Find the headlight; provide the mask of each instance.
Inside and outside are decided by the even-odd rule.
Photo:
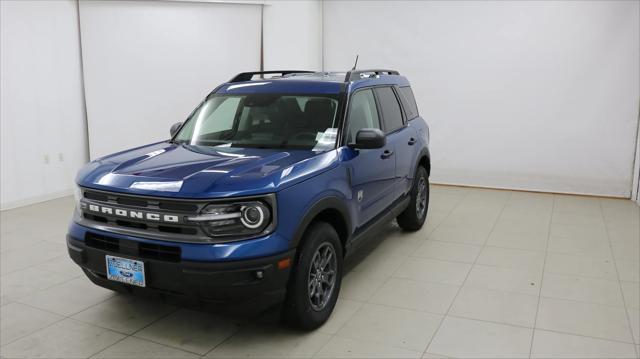
[[[273,215],[273,199],[270,197],[264,200],[253,200],[228,203],[215,203],[205,206],[202,210],[199,215],[190,217],[187,219],[193,222],[198,222],[206,234],[212,237],[227,237],[246,238],[258,235],[262,235],[270,233],[275,226]]]
[[[240,220],[243,225],[248,228],[253,229],[257,229],[264,226],[268,221],[270,216],[268,208],[259,202],[255,202],[247,205],[245,205],[240,208],[241,214]]]
[[[77,185],[74,184],[74,196],[75,204],[78,205],[79,205],[80,201],[82,198],[82,188]]]
[[[75,202],[74,211],[74,219],[79,219],[81,216],[80,202],[83,196],[82,193],[82,188],[78,186],[78,185],[74,183],[74,204]]]

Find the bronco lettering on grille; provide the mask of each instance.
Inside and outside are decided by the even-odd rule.
[[[87,210],[91,212],[128,218],[162,222],[179,223],[179,216],[173,215],[150,212],[138,211],[99,205],[95,204],[88,204],[84,202],[81,202],[81,207],[83,210]]]

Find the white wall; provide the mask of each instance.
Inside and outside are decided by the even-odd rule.
[[[635,200],[640,206],[640,123],[637,130],[636,149],[633,173],[634,180],[633,181],[631,199]],[[640,117],[638,121],[640,122]]]
[[[287,68],[339,70],[351,68],[355,54],[360,54],[359,67],[395,67],[411,79],[422,111],[432,126],[433,182],[567,192],[631,196],[633,165],[638,117],[639,2],[398,2],[264,1],[264,8],[264,64],[266,70]],[[81,19],[93,157],[168,137],[169,124],[183,119],[209,90],[235,73],[259,68],[260,2],[228,4],[207,1],[109,2],[81,1]],[[75,172],[87,160],[77,10],[76,1],[1,1],[1,17],[1,207],[5,209],[70,193]]]
[[[629,197],[631,192],[632,170],[638,117],[640,45],[640,1],[498,1],[440,2],[326,1],[324,5],[324,69],[343,70],[351,67],[355,54],[360,54],[359,68],[375,67],[394,68],[408,76],[413,85],[421,113],[431,125],[432,182]]]
[[[80,1],[80,14],[89,133],[90,153],[92,159],[107,154],[148,143],[167,139],[170,125],[183,120],[210,91],[236,73],[259,68],[260,32],[260,5],[161,1]]]
[[[264,70],[275,70],[290,69],[297,70],[321,70],[322,62],[322,18],[321,13],[323,4],[317,0],[302,0],[300,1],[266,1],[264,8]]]
[[[57,197],[72,191],[75,172],[86,161],[85,120],[82,89],[76,1],[6,1],[0,2],[0,47],[1,159],[1,207],[4,209]]]

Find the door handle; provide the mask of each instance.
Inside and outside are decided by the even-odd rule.
[[[412,138],[410,138],[408,142],[408,145],[414,145],[416,143],[416,139]]]
[[[386,159],[393,155],[393,151],[387,150],[385,150],[381,155],[381,159]]]

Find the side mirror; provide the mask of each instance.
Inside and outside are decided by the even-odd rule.
[[[386,137],[384,133],[379,129],[371,128],[363,128],[357,132],[356,137],[355,143],[351,144],[350,147],[361,149],[372,149],[381,148],[386,145]]]
[[[179,130],[182,126],[183,122],[177,122],[172,125],[170,129],[170,133],[171,137],[175,137],[174,136]]]

